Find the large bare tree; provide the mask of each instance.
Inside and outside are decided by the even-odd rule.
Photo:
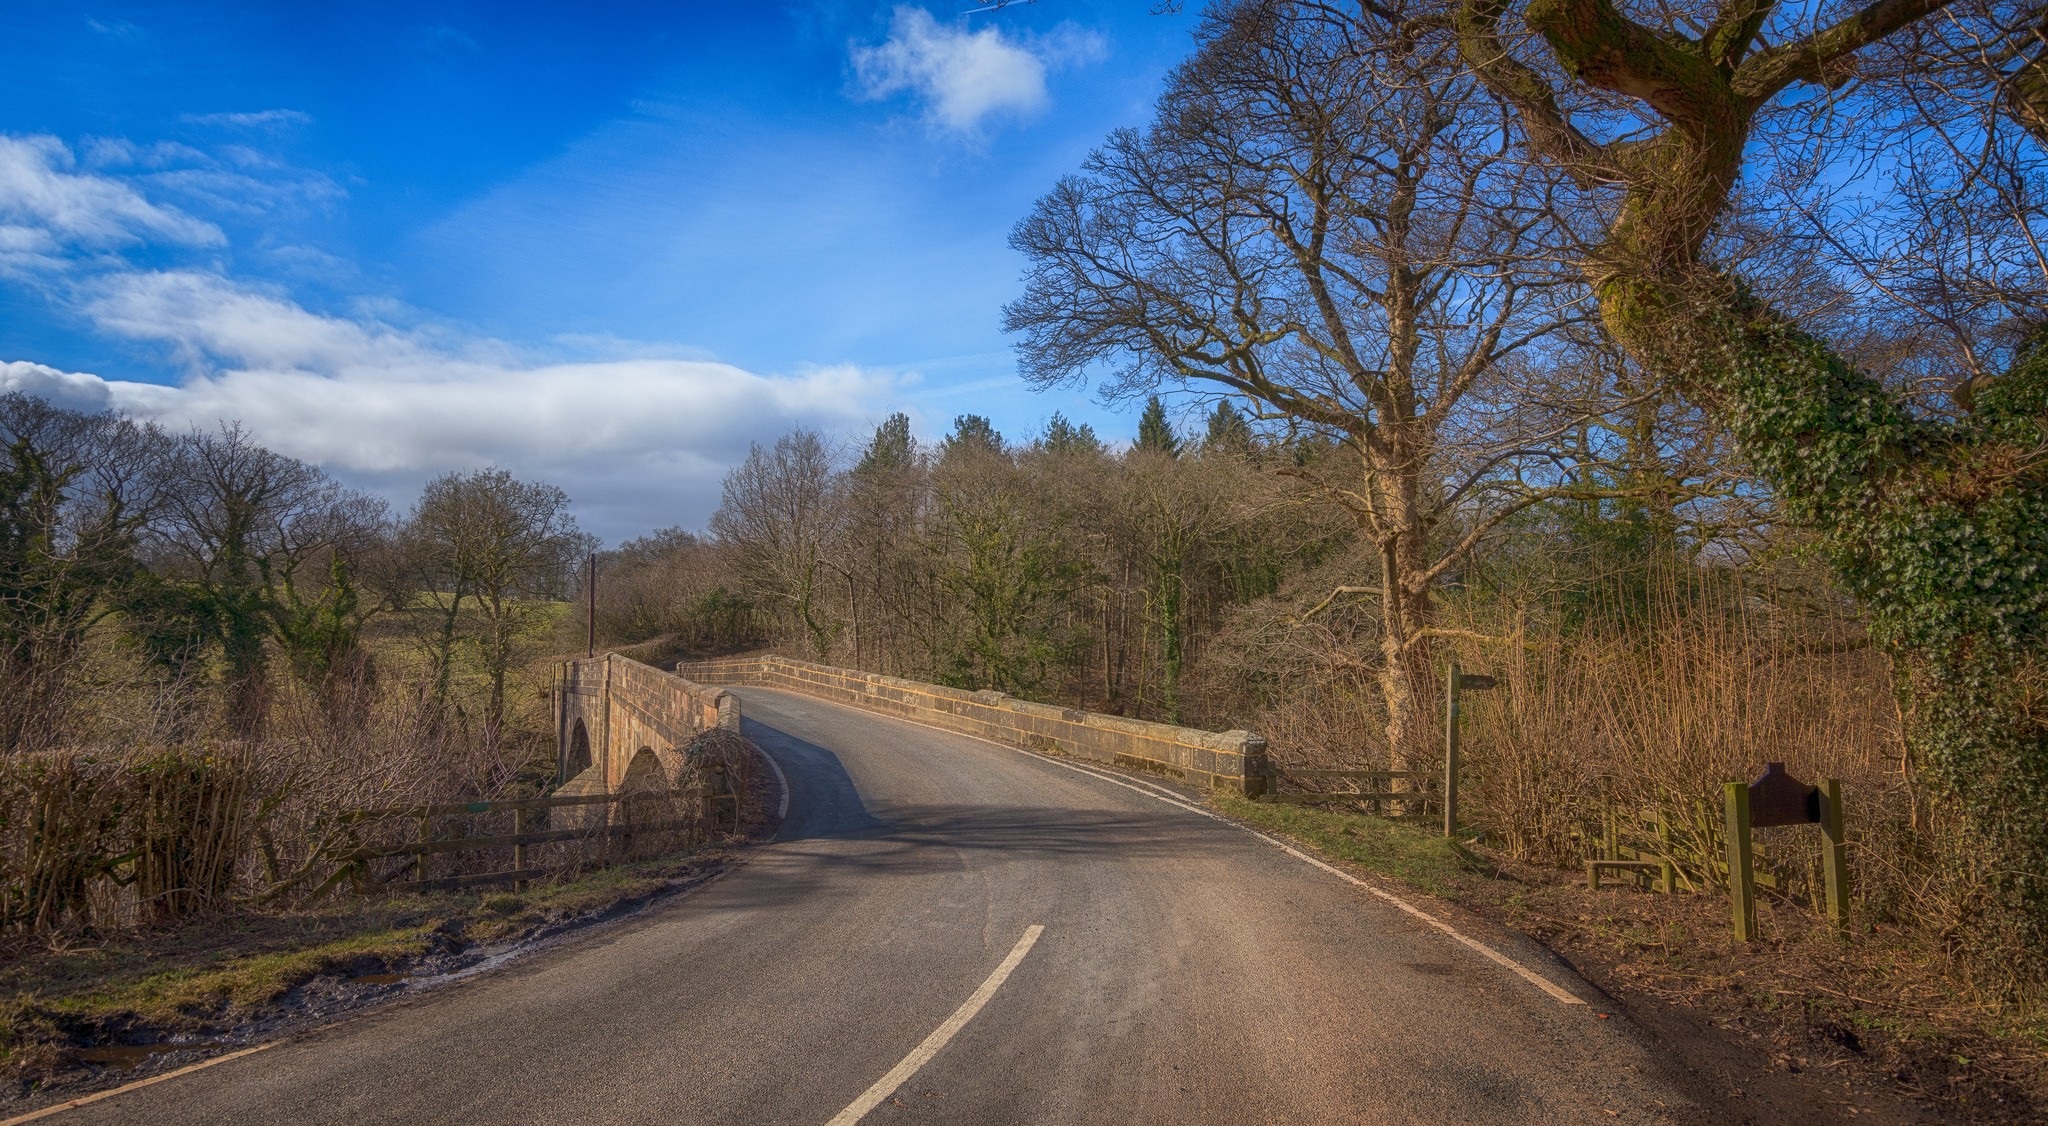
[[[213,431],[193,429],[177,446],[170,460],[171,481],[164,516],[153,531],[173,577],[196,593],[206,629],[222,655],[228,727],[243,738],[259,738],[264,734],[270,702],[269,664],[280,580],[349,521],[333,519],[337,508],[351,504],[351,495],[319,469],[261,446],[237,424],[226,424]]]
[[[435,654],[437,698],[447,695],[455,639],[465,600],[474,605],[483,625],[476,640],[489,686],[483,727],[488,745],[497,746],[504,727],[507,679],[521,642],[546,615],[546,601],[565,596],[576,563],[596,542],[578,528],[564,490],[546,483],[521,481],[505,470],[493,468],[445,475],[428,483],[400,533],[419,595],[434,604],[439,631]]]
[[[1558,267],[1548,242],[1556,228],[1546,181],[1510,157],[1503,107],[1456,62],[1451,44],[1376,39],[1321,5],[1260,1],[1219,5],[1204,22],[1199,53],[1173,73],[1149,131],[1120,130],[1016,228],[1012,243],[1030,259],[1026,293],[1005,311],[1028,377],[1044,386],[1112,370],[1111,394],[1138,394],[1166,380],[1240,395],[1266,413],[1335,437],[1348,455],[1297,471],[1350,511],[1378,556],[1379,572],[1332,594],[1374,597],[1381,607],[1381,677],[1390,754],[1405,765],[1432,753],[1434,585],[1507,516],[1574,483],[1557,447],[1597,388],[1551,388],[1541,395],[1508,392],[1547,364],[1556,329],[1582,316],[1577,287]]]

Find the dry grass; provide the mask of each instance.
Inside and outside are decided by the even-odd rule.
[[[1519,860],[1572,869],[1586,859],[1588,832],[1613,809],[1657,811],[1697,850],[1719,829],[1722,783],[1749,780],[1775,760],[1801,780],[1843,782],[1859,925],[1866,931],[1881,925],[1908,927],[1940,947],[1970,893],[1940,859],[1946,854],[1939,821],[1917,805],[1907,777],[1888,663],[1866,641],[1849,606],[1740,572],[1668,571],[1630,601],[1592,605],[1569,628],[1532,628],[1527,614],[1476,623],[1503,643],[1461,642],[1456,655],[1467,668],[1495,673],[1503,688],[1467,698],[1468,819],[1494,847]],[[1810,899],[1818,884],[1819,834],[1797,827],[1758,831],[1778,857],[1774,864],[1795,894]]]
[[[1444,593],[1441,620],[1458,638],[1440,643],[1436,660],[1498,677],[1499,689],[1465,696],[1463,820],[1478,843],[1501,858],[1576,877],[1611,812],[1646,811],[1665,817],[1681,850],[1716,856],[1723,783],[1752,779],[1774,760],[1805,782],[1840,779],[1845,789],[1855,940],[1908,951],[1920,977],[1959,1006],[1987,1006],[2028,993],[2000,974],[2015,962],[1979,945],[1965,949],[1983,863],[1953,831],[1938,806],[1918,798],[1907,771],[1889,661],[1867,641],[1857,609],[1810,571],[1783,561],[1734,570],[1673,562],[1642,572],[1525,591],[1512,586]],[[1281,769],[1387,765],[1369,673],[1375,640],[1331,625],[1309,630],[1273,626],[1270,609],[1245,615],[1231,627],[1231,652],[1204,669],[1214,719],[1267,734]],[[1798,910],[1809,911],[1819,884],[1819,833],[1800,826],[1757,831]],[[1709,863],[1690,873],[1697,890],[1714,893],[1723,879]],[[2022,1022],[2034,1010],[2008,1009]]]

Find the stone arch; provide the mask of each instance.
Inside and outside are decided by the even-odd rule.
[[[579,717],[574,721],[568,748],[563,765],[563,781],[573,779],[592,767],[594,761],[590,739],[583,720]]]
[[[619,789],[623,792],[666,789],[669,781],[659,757],[651,747],[642,746],[634,754],[628,764]]]

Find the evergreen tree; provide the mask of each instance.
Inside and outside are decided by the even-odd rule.
[[[890,415],[879,425],[856,466],[854,472],[864,476],[886,471],[908,468],[916,459],[916,445],[910,430],[910,421],[905,413],[897,412]]]
[[[1208,419],[1204,445],[1211,450],[1240,453],[1250,450],[1251,436],[1248,420],[1225,398],[1218,401]]]
[[[1104,446],[1089,424],[1073,425],[1061,412],[1055,412],[1048,423],[1041,445],[1047,451],[1056,454],[1089,454],[1102,452]]]
[[[1178,457],[1180,450],[1180,442],[1167,418],[1163,405],[1155,394],[1149,398],[1139,424],[1136,448],[1162,454],[1168,457]]]
[[[953,432],[942,441],[942,455],[949,458],[962,453],[1001,453],[1004,448],[1003,439],[987,417],[975,414],[965,414],[955,418]]]

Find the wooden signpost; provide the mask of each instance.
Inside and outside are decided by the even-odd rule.
[[[1456,662],[1449,664],[1447,679],[1446,756],[1443,796],[1444,837],[1455,836],[1458,823],[1458,785],[1461,766],[1460,725],[1461,715],[1460,698],[1463,691],[1491,690],[1497,686],[1496,678],[1488,675],[1464,673]]]
[[[1842,792],[1839,780],[1825,779],[1819,787],[1803,784],[1787,773],[1783,763],[1768,763],[1764,774],[1751,783],[1729,783],[1724,787],[1726,848],[1734,929],[1739,940],[1754,941],[1756,933],[1754,853],[1751,834],[1753,828],[1817,823],[1822,827],[1825,913],[1837,930],[1848,929],[1849,894]]]

